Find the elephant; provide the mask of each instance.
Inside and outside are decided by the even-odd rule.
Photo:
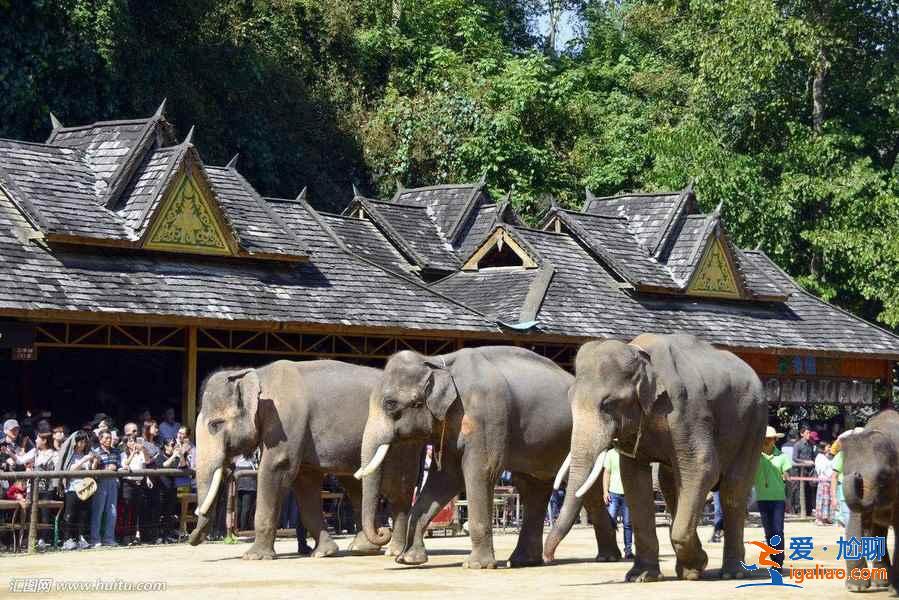
[[[746,505],[760,456],[767,419],[767,406],[761,382],[753,370],[734,354],[717,349],[694,336],[641,334],[629,343],[613,340],[589,342],[580,347],[575,360],[576,379],[569,393],[573,417],[568,490],[560,515],[548,535],[544,547],[544,561],[552,563],[557,546],[568,532],[585,496],[600,475],[606,450],[617,437],[622,480],[634,530],[636,558],[624,581],[653,581],[661,578],[651,470],[651,462],[658,462],[660,486],[672,517],[670,536],[676,555],[676,571],[678,578],[697,580],[709,562],[695,531],[708,493],[718,483],[725,516],[725,537],[722,577],[744,577],[740,564],[744,556],[743,533]]]
[[[421,539],[430,521],[451,499],[464,489],[468,501],[469,527],[472,549],[463,566],[470,569],[489,569],[497,567],[492,535],[493,489],[502,471],[509,470],[524,507],[524,518],[517,545],[508,561],[511,567],[542,565],[543,524],[554,475],[564,457],[571,430],[571,415],[566,394],[574,378],[550,360],[523,348],[500,346],[462,349],[449,354],[427,357],[413,351],[402,351],[392,356],[386,364],[381,385],[372,396],[362,446],[362,468],[356,475],[363,479],[362,524],[371,543],[384,544],[391,534],[374,529],[374,513],[379,493],[382,489],[383,458],[399,442],[415,441],[433,444],[434,457],[427,482],[412,508],[403,549],[396,562],[415,566],[427,562],[427,552]],[[597,560],[619,560],[621,555],[599,491],[588,498],[587,509],[592,516],[598,546]]]
[[[188,540],[193,546],[202,542],[210,522],[208,516],[216,501],[223,477],[235,456],[262,448],[258,474],[255,522],[255,543],[243,554],[244,559],[275,559],[274,544],[282,502],[292,488],[300,505],[302,522],[315,541],[313,557],[331,556],[339,549],[325,528],[321,508],[320,490],[324,473],[335,474],[357,510],[361,503],[361,484],[351,476],[358,466],[370,395],[381,380],[381,370],[329,360],[302,361],[279,360],[257,369],[229,369],[216,371],[206,378],[201,388],[201,408],[196,421],[198,521]],[[385,495],[392,508],[395,531],[404,535],[416,479],[417,457],[398,446],[386,459]],[[380,547],[371,545],[359,526],[357,535],[348,549],[361,553],[377,552]],[[387,555],[396,555],[401,548],[390,547]]]
[[[851,512],[845,537],[860,539],[864,536],[882,536],[886,539],[890,525],[899,535],[899,445],[899,413],[892,409],[886,409],[873,416],[861,432],[841,437],[843,457],[843,497]],[[899,593],[899,570],[891,563],[888,549],[880,560],[875,561],[873,567],[887,569],[888,579],[876,578],[861,580],[846,579],[846,584],[850,591],[862,591],[873,585],[877,587],[890,587],[893,594]],[[866,568],[866,559],[847,560],[847,574],[854,568]],[[899,545],[894,545],[893,560],[899,555]]]

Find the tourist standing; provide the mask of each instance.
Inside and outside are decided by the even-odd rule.
[[[800,428],[800,440],[794,445],[792,459],[793,465],[791,482],[790,482],[793,512],[798,514],[804,505],[805,514],[800,516],[810,516],[812,511],[814,498],[812,482],[805,480],[814,476],[815,457],[816,455],[815,444],[817,440],[817,433],[810,430],[807,425]]]
[[[815,471],[818,482],[816,498],[816,525],[828,525],[832,523],[833,510],[832,503],[832,495],[833,459],[831,455],[831,444],[823,444],[820,452],[815,459]]]
[[[92,498],[91,531],[91,543],[94,547],[107,546],[117,546],[114,535],[117,514],[118,482],[114,477],[98,478],[97,489]],[[121,461],[120,452],[112,446],[112,434],[107,430],[101,430],[97,433],[99,446],[94,452],[94,469],[113,471],[117,471]]]
[[[175,439],[181,426],[175,419],[175,413],[174,408],[170,407],[165,410],[162,423],[159,426],[161,440],[164,441],[171,439]]]
[[[84,536],[87,531],[91,502],[79,498],[76,491],[82,480],[81,478],[69,478],[65,493],[63,527],[63,536],[66,540],[63,546],[63,550],[88,549],[89,545]],[[73,451],[69,458],[68,464],[62,466],[62,470],[69,471],[76,471],[89,469],[94,459],[89,446],[89,435],[83,431],[78,431],[74,434]]]
[[[617,530],[617,518],[621,516],[624,538],[624,559],[629,560],[634,558],[632,547],[633,530],[632,529],[629,508],[625,498],[620,469],[620,457],[617,448],[613,448],[607,451],[604,463],[603,485],[604,497],[613,526]]]
[[[778,433],[773,427],[767,426],[759,464],[755,477],[755,487],[757,502],[764,530],[765,542],[770,544],[773,536],[779,536],[779,543],[772,545],[781,551],[772,557],[782,568],[784,557],[784,520],[786,500],[786,486],[785,482],[792,465],[792,461],[775,446],[776,439],[782,438],[784,434]]]

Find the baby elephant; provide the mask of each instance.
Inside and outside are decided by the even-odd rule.
[[[843,495],[851,512],[845,538],[868,536],[882,536],[886,538],[890,526],[899,534],[899,455],[899,413],[891,409],[880,412],[871,419],[862,432],[842,438],[843,464]],[[886,568],[889,574],[888,580],[873,578],[869,580],[846,580],[849,591],[863,591],[871,585],[878,587],[889,587],[894,596],[899,588],[899,573],[890,560],[889,552],[885,551],[883,559],[874,563],[874,568]],[[866,568],[866,562],[864,558],[858,560],[847,560],[847,572],[854,568]],[[894,561],[899,551],[899,545],[895,545],[893,553]]]

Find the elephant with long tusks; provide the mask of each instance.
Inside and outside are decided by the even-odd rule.
[[[574,378],[550,360],[522,348],[503,346],[464,349],[441,356],[426,356],[410,351],[397,352],[386,364],[383,381],[372,396],[362,447],[362,468],[356,475],[363,480],[363,528],[372,543],[384,543],[387,538],[373,526],[378,495],[385,490],[383,476],[388,472],[382,460],[394,452],[396,445],[407,441],[429,442],[435,449],[427,483],[411,509],[408,532],[396,562],[404,564],[422,564],[428,560],[421,536],[438,511],[463,489],[467,496],[472,550],[464,565],[473,569],[496,567],[492,535],[493,489],[503,469],[510,471],[524,508],[524,520],[516,547],[509,560],[511,566],[542,565],[543,523],[555,473],[563,462],[572,430],[572,417],[567,395]],[[616,560],[621,558],[599,489],[595,489],[583,497],[593,522],[598,546],[597,560]]]
[[[709,561],[695,532],[708,492],[718,483],[725,515],[725,534],[722,571],[724,578],[745,576],[740,564],[744,557],[743,533],[746,505],[758,463],[767,419],[767,405],[760,380],[751,367],[732,353],[720,350],[693,336],[641,334],[629,344],[617,341],[589,342],[580,348],[576,358],[576,378],[570,393],[573,422],[567,492],[560,515],[544,543],[544,561],[552,562],[557,547],[571,527],[585,497],[596,486],[606,451],[617,437],[621,472],[635,538],[636,561],[626,576],[626,581],[651,581],[661,578],[650,462],[660,462],[659,482],[673,519],[670,534],[676,557],[676,574],[683,579],[698,579]]]
[[[348,547],[352,552],[377,553],[381,546],[372,544],[362,532],[358,516],[361,503],[361,484],[351,475],[358,469],[370,395],[381,381],[381,370],[329,360],[295,362],[280,360],[257,369],[230,369],[217,371],[208,377],[201,387],[201,409],[196,422],[198,522],[188,541],[195,546],[203,541],[210,523],[211,513],[234,457],[261,448],[255,518],[255,544],[242,556],[246,559],[269,559],[275,557],[274,544],[282,503],[292,488],[299,503],[302,522],[315,542],[313,556],[330,556],[339,549],[327,532],[323,521],[320,493],[324,474],[334,474],[345,489],[356,512],[358,534]],[[413,449],[398,447],[384,457],[385,486],[384,493],[392,508],[394,529],[403,540],[417,473],[419,444]],[[396,542],[387,549],[387,555],[397,555],[401,549]]]

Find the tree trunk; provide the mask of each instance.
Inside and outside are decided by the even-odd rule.
[[[818,54],[812,86],[812,120],[814,131],[820,134],[822,130],[825,119],[826,103],[826,78],[830,66],[825,49],[820,47]]]

